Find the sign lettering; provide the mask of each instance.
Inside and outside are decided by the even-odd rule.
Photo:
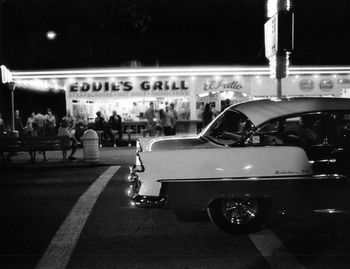
[[[134,81],[123,80],[114,82],[108,81],[98,81],[90,82],[84,81],[78,82],[78,81],[68,85],[68,91],[71,96],[78,97],[91,97],[95,96],[97,97],[120,96],[151,96],[174,95],[188,95],[189,87],[187,81],[183,80],[177,81],[172,81],[162,80],[152,81],[146,80],[138,82]]]
[[[213,80],[206,82],[204,85],[204,90],[206,91],[210,91],[217,90],[221,88],[224,90],[233,90],[238,91],[242,89],[243,88],[240,82],[238,81],[232,81],[228,82],[223,80]]]

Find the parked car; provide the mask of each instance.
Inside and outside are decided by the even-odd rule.
[[[349,198],[350,188],[350,99],[334,98],[287,98],[250,101],[231,106],[224,111],[215,119],[198,135],[184,137],[154,138],[145,143],[140,140],[137,144],[136,163],[130,169],[129,179],[131,183],[129,193],[133,205],[137,207],[150,208],[158,207],[183,212],[206,211],[211,221],[222,230],[232,233],[251,232],[262,228],[265,223],[277,216],[288,216],[310,211],[330,213],[344,212],[350,204]]]

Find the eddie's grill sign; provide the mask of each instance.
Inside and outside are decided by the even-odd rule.
[[[107,81],[103,82],[96,81],[94,82],[76,82],[69,85],[69,93],[77,93],[82,92],[80,93],[95,92],[115,92],[122,91],[129,92],[135,90],[135,82],[131,81],[125,81],[111,82]],[[136,89],[140,89],[142,91],[150,91],[175,90],[173,91],[180,90],[189,90],[187,83],[183,80],[179,81],[144,81],[140,82],[140,83]]]

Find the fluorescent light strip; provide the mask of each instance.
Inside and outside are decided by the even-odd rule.
[[[228,72],[224,72],[217,74],[211,72],[203,73],[170,73],[172,74],[166,73],[160,73],[138,74],[131,73],[119,74],[114,73],[108,74],[105,73],[101,74],[79,74],[73,75],[75,74],[65,75],[13,75],[13,79],[41,79],[64,78],[79,78],[110,77],[126,77],[124,78],[133,77],[165,77],[178,76],[176,77],[185,76],[209,76],[226,75],[230,76],[243,75],[258,75],[256,74],[265,75],[269,75],[268,71],[261,71],[259,72],[234,72],[236,73]]]
[[[155,73],[157,74],[162,73],[166,73],[173,74],[177,72],[183,73],[188,75],[188,73],[217,72],[221,73],[222,72],[247,72],[264,71],[267,69],[262,67],[260,68],[177,68],[169,69],[171,68],[153,69],[134,69],[136,70],[128,69],[108,69],[86,70],[73,70],[51,71],[41,71],[23,72],[19,72],[13,71],[12,73],[15,75],[58,75],[81,74],[114,74],[112,73],[122,74],[126,73],[127,74],[131,73],[135,75],[136,74],[144,74]]]
[[[98,77],[109,77],[113,76],[118,77],[149,77],[156,76],[154,77],[165,76],[207,76],[230,75],[234,76],[241,75],[269,75],[269,67],[258,67],[216,68],[210,68],[200,67],[196,68],[192,67],[193,68],[162,68],[156,69],[152,68],[146,69],[137,69],[133,70],[129,69],[107,69],[73,70],[51,71],[18,72],[12,72],[13,78],[15,79],[31,79],[38,78],[36,79],[59,78],[75,78]],[[335,74],[350,73],[350,67],[289,67],[289,74]]]
[[[196,67],[188,68],[185,67],[181,68],[149,68],[127,69],[90,69],[68,70],[44,71],[25,71],[23,72],[19,71],[15,71],[11,72],[19,75],[42,74],[77,74],[82,73],[86,74],[97,73],[146,73],[153,72],[157,73],[162,72],[167,72],[171,73],[176,72],[184,72],[188,73],[193,72],[201,72],[205,71],[214,72],[222,72],[226,71],[233,72],[237,71],[241,72],[252,71],[264,71],[269,69],[269,67],[215,67],[210,68],[206,67]],[[293,70],[343,70],[350,71],[350,66],[336,67],[324,67],[311,66],[307,67],[291,67],[288,69]]]

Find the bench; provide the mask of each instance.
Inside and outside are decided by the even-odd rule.
[[[46,160],[45,152],[50,151],[61,150],[63,153],[63,157],[65,158],[67,149],[68,151],[71,147],[71,141],[70,137],[66,136],[55,136],[51,137],[47,136],[39,136],[31,137],[0,137],[0,153],[2,156],[3,161],[4,159],[4,153],[9,153],[10,158],[11,153],[20,152],[29,152],[31,157],[31,161],[34,162],[35,160],[35,152],[39,151],[43,152],[44,160]]]

